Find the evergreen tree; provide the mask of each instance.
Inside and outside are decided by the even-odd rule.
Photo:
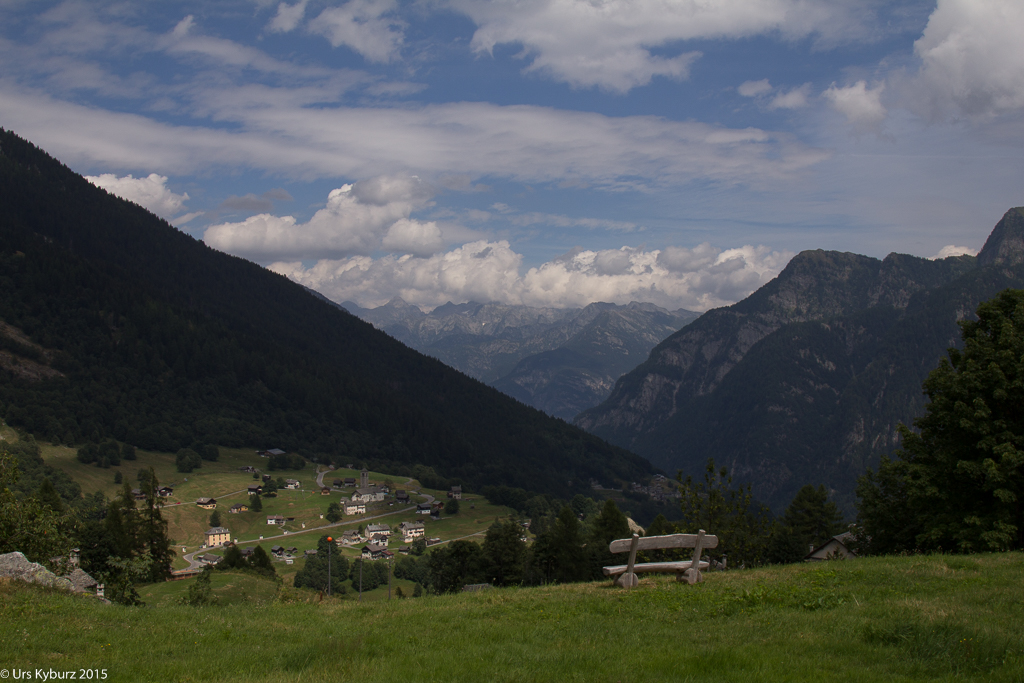
[[[196,606],[202,606],[216,603],[216,598],[212,595],[211,576],[211,569],[208,565],[189,587],[188,593],[180,599],[181,603],[185,605]]]
[[[209,519],[209,527],[221,527],[221,519],[220,510],[214,509]]]
[[[459,500],[453,497],[447,500],[444,506],[444,510],[445,514],[450,515],[457,515],[460,509],[460,505]]]
[[[733,565],[758,564],[765,560],[767,544],[770,532],[770,522],[767,510],[753,500],[750,484],[732,489],[732,479],[726,468],[717,468],[713,458],[709,458],[705,468],[705,475],[702,482],[695,482],[689,475],[683,480],[681,506],[683,517],[680,527],[684,533],[697,533],[701,528],[720,539],[717,548],[707,550],[707,556],[718,559],[727,554]]]
[[[121,447],[120,456],[122,460],[127,461],[135,461],[137,458],[136,450],[135,446],[131,445],[127,443],[123,443]]]
[[[318,540],[317,553],[306,560],[305,565],[296,575],[294,579],[294,586],[310,588],[317,590],[327,591],[329,587],[332,594],[340,595],[345,593],[344,581],[349,578],[350,570],[349,561],[334,547],[334,540],[328,541],[328,536],[324,535]],[[364,569],[364,591],[368,574]],[[371,571],[370,583],[375,580],[376,575]],[[355,562],[362,561],[358,558]]]
[[[815,547],[844,531],[843,517],[834,502],[828,501],[828,494],[823,484],[816,488],[808,484],[800,489],[780,520],[773,525],[767,549],[768,561],[775,563],[797,562],[807,555],[811,547]]]
[[[123,476],[120,470],[115,473],[114,482],[116,484],[121,484],[123,480]]]
[[[480,582],[481,575],[482,549],[477,543],[465,540],[457,540],[443,547],[438,547],[429,554],[427,562],[430,572],[430,583],[432,591],[438,594],[459,592],[465,585]]]
[[[497,586],[516,585],[522,583],[527,555],[527,550],[520,525],[513,520],[503,522],[495,521],[487,531],[482,548],[482,563],[484,575],[490,583]]]
[[[328,505],[325,518],[328,522],[334,523],[340,521],[342,518],[341,506],[337,502],[333,502]]]
[[[175,461],[177,471],[183,473],[190,473],[195,469],[200,468],[202,464],[202,460],[198,453],[190,448],[184,448],[177,451]]]
[[[591,579],[599,579],[603,577],[602,567],[621,563],[621,557],[612,554],[609,550],[609,545],[613,540],[631,537],[626,517],[612,499],[607,499],[603,505],[600,512],[595,518],[587,545],[589,573]]]
[[[546,581],[564,583],[579,581],[591,577],[583,546],[583,539],[578,518],[569,506],[564,506],[551,526],[538,537],[534,545],[534,563]]]
[[[222,559],[216,565],[217,569],[223,571],[234,569],[245,569],[248,565],[246,560],[243,556],[239,547],[235,544],[231,544],[226,547]]]
[[[263,511],[261,497],[258,493],[249,496],[249,510],[257,512]]]
[[[262,547],[261,545],[257,545],[248,559],[248,566],[259,573],[270,576],[276,576],[276,572],[273,566],[271,558]]]
[[[51,510],[59,514],[64,512],[64,505],[59,495],[48,478],[44,478],[36,495],[37,499],[42,506]]]
[[[964,350],[952,349],[923,383],[929,402],[924,416],[914,421],[919,433],[900,425],[903,446],[894,459],[883,458],[876,472],[870,471],[860,480],[858,514],[862,550],[879,553],[915,550],[965,552],[996,551],[1024,549],[1024,409],[1024,290],[1006,290],[978,307],[976,320],[960,321]]]
[[[172,561],[175,553],[171,548],[170,540],[167,535],[167,521],[163,519],[158,501],[157,491],[159,486],[155,471],[150,467],[150,474],[142,490],[145,497],[145,507],[141,510],[142,515],[140,527],[141,536],[140,540],[144,553],[148,554],[149,565],[147,579],[152,582],[163,580],[170,576]]]

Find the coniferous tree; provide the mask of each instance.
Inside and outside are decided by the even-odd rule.
[[[622,564],[620,556],[613,555],[609,550],[609,545],[613,540],[631,537],[627,519],[612,499],[607,499],[603,505],[600,512],[595,518],[587,545],[587,550],[589,570],[589,579],[599,579],[603,577],[602,567],[617,564]]]
[[[545,581],[561,583],[575,582],[589,578],[591,573],[587,564],[583,547],[584,542],[578,518],[569,506],[564,506],[550,527],[539,536],[534,545],[534,562]]]
[[[263,511],[261,497],[258,493],[249,496],[249,509],[252,511],[259,512]]]
[[[834,502],[828,500],[828,493],[823,485],[816,488],[808,484],[799,490],[781,518],[773,526],[767,549],[768,561],[776,563],[797,562],[807,555],[811,548],[820,545],[832,537],[844,531],[843,517]]]
[[[221,527],[221,518],[220,511],[215,508],[209,519],[209,527]]]
[[[527,556],[527,550],[520,525],[513,520],[503,522],[495,521],[487,531],[482,547],[482,563],[484,575],[491,584],[498,586],[517,585],[522,582]]]

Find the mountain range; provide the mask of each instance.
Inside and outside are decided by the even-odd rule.
[[[753,482],[755,494],[778,511],[804,483],[825,484],[844,508],[851,511],[857,477],[899,446],[897,424],[910,424],[924,410],[923,379],[960,340],[957,321],[972,315],[979,303],[1008,287],[1024,287],[1024,208],[1006,212],[977,257],[959,256],[935,261],[894,253],[881,260],[855,254],[816,250],[799,253],[776,278],[739,303],[708,312],[658,345],[644,363],[620,378],[607,401],[577,416],[575,424],[648,458],[658,467],[697,474],[710,456],[729,469],[737,480]]]
[[[50,441],[78,446],[110,437],[149,450],[174,452],[195,442],[283,449],[323,462],[354,463],[417,476],[426,486],[439,487],[460,482],[477,490],[488,485],[503,485],[565,497],[590,490],[590,478],[609,486],[649,479],[654,470],[645,460],[519,402],[399,342],[294,283],[251,262],[216,251],[132,203],[106,193],[17,135],[0,129],[0,414],[11,424]]]
[[[699,315],[684,309],[669,311],[651,304],[632,302],[628,304],[593,303],[583,308],[556,309],[494,303],[448,303],[427,313],[397,297],[381,307],[366,309],[346,300],[341,306],[398,340],[551,415],[569,420],[585,409],[596,405],[608,396],[617,378],[643,361],[655,345]]]

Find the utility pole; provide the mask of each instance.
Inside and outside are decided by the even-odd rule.
[[[329,543],[328,576],[328,591],[329,597],[331,594],[331,588],[332,584],[331,577],[331,557],[332,547],[331,549],[333,539],[329,536],[327,539]]]

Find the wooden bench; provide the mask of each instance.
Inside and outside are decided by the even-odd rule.
[[[612,541],[609,547],[610,552],[615,553],[630,552],[627,565],[604,567],[603,571],[606,576],[615,576],[614,583],[627,588],[636,586],[638,582],[637,573],[652,572],[674,572],[678,581],[687,580],[691,585],[704,580],[700,570],[709,568],[709,562],[700,560],[703,550],[718,547],[718,538],[713,535],[707,535],[703,529],[696,534],[678,534],[640,538],[636,533],[631,538]],[[656,562],[635,564],[636,555],[639,550],[672,549],[677,548],[694,548],[692,558],[686,561]]]

